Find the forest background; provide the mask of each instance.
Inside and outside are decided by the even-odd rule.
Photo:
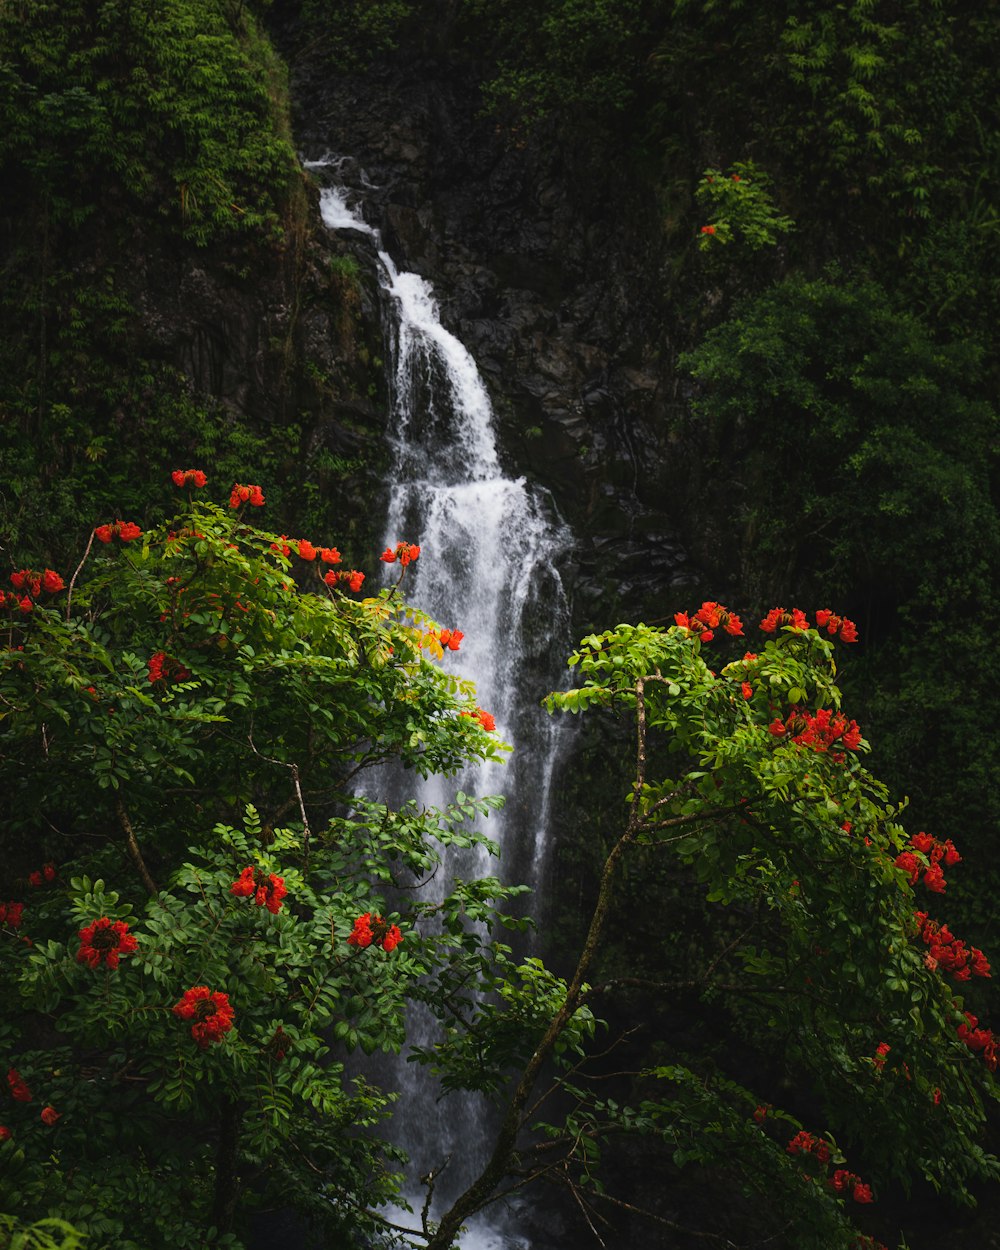
[[[377,543],[378,518],[366,504],[385,469],[382,349],[373,293],[351,257],[329,246],[317,224],[315,190],[297,160],[296,86],[325,76],[376,92],[393,77],[459,78],[502,159],[544,165],[560,153],[563,196],[599,237],[623,230],[654,259],[625,292],[637,322],[621,332],[622,360],[655,343],[655,372],[673,387],[653,448],[673,489],[666,510],[688,563],[661,584],[579,596],[578,632],[718,598],[762,616],[774,602],[828,601],[857,621],[863,639],[840,680],[874,747],[873,767],[910,805],[907,822],[957,838],[973,870],[949,883],[949,901],[968,939],[989,952],[994,932],[996,804],[992,763],[998,663],[992,643],[998,539],[995,483],[1000,142],[994,76],[1000,33],[999,8],[918,3],[781,6],[582,0],[260,4],[224,0],[7,2],[0,9],[0,94],[4,283],[0,298],[0,543],[12,563],[70,568],[97,522],[119,515],[149,526],[172,508],[171,467],[210,464],[214,481],[268,481],[269,526],[278,533],[337,532],[358,561]],[[605,823],[619,796],[594,792],[607,742],[584,735],[563,799],[559,860],[569,899],[594,888],[601,842],[586,832]],[[648,902],[649,878],[626,882],[624,905],[640,916],[629,942],[637,977],[672,885],[658,880],[660,909]],[[540,460],[585,549],[587,520],[566,471]],[[966,1221],[918,1192],[909,1220]],[[540,446],[533,419],[514,451],[535,459]],[[600,478],[600,463],[580,455],[579,481]],[[558,923],[572,946],[572,907]],[[33,867],[15,842],[16,872]]]

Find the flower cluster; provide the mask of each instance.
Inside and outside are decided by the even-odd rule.
[[[0,925],[6,925],[13,929],[19,928],[22,922],[24,904],[19,902],[0,903]]]
[[[28,1102],[32,1101],[32,1095],[30,1090],[26,1083],[16,1069],[12,1067],[8,1070],[7,1077],[8,1085],[10,1089],[11,1095],[15,1101],[24,1102]]]
[[[230,507],[234,509],[240,508],[243,504],[248,503],[252,506],[258,507],[264,505],[265,501],[261,487],[257,485],[245,485],[238,483],[234,483],[230,497]]]
[[[869,1185],[862,1182],[860,1177],[845,1169],[837,1169],[829,1179],[828,1184],[837,1193],[851,1196],[855,1202],[866,1204],[873,1201],[872,1191]]]
[[[886,1057],[892,1048],[887,1042],[880,1042],[876,1049],[876,1054],[871,1061],[877,1072],[881,1073],[884,1068],[886,1061]]]
[[[955,937],[947,926],[929,918],[926,912],[918,912],[914,914],[918,925],[918,937],[929,947],[924,964],[932,971],[939,968],[953,976],[956,981],[968,981],[972,975],[987,978],[991,976],[990,964],[982,951],[974,947],[968,948],[962,940]]]
[[[221,1042],[223,1035],[233,1027],[234,1012],[226,993],[212,992],[205,986],[195,986],[185,991],[180,1001],[170,1009],[177,1017],[186,1021],[193,1021],[190,1033],[201,1049],[206,1049],[210,1043]]]
[[[390,564],[398,561],[404,567],[419,557],[420,553],[420,546],[401,541],[396,544],[395,548],[388,548],[380,555],[380,560]]]
[[[816,612],[816,624],[818,629],[826,628],[827,632],[832,636],[839,637],[842,642],[856,642],[858,637],[855,623],[849,619],[836,615],[829,609],[821,609]]]
[[[491,714],[478,706],[475,712],[470,712],[464,711],[460,713],[461,716],[470,718],[478,722],[485,732],[494,732],[496,727],[495,720]]]
[[[105,544],[109,544],[116,537],[123,542],[129,542],[141,537],[142,532],[139,526],[133,522],[125,522],[116,519],[115,523],[102,525],[95,528],[94,533],[98,540]]]
[[[161,651],[156,653],[147,661],[148,681],[152,684],[171,681],[180,682],[190,679],[191,674],[180,662]]]
[[[957,1035],[972,1051],[980,1051],[987,1066],[991,1071],[996,1071],[998,1058],[997,1044],[999,1039],[991,1030],[978,1028],[978,1018],[969,1012],[964,1012],[965,1022],[957,1027]]]
[[[287,893],[283,878],[272,873],[268,874],[253,865],[248,865],[230,887],[230,893],[238,897],[252,897],[257,905],[264,907],[273,914],[277,914]]]
[[[40,1117],[41,1121],[49,1126],[55,1124],[58,1119],[61,1118],[61,1114],[51,1105],[48,1105],[41,1110]]]
[[[0,589],[0,607],[10,611],[19,611],[25,614],[32,612],[34,606],[30,597],[28,596],[17,595],[12,592],[5,592]]]
[[[805,1130],[800,1130],[790,1141],[786,1149],[787,1153],[795,1155],[813,1155],[823,1164],[828,1163],[831,1157],[831,1151],[828,1143]]]
[[[960,862],[962,858],[951,839],[942,842],[922,831],[911,838],[909,847],[896,857],[895,865],[908,874],[911,886],[922,880],[923,886],[935,893],[944,893],[946,885],[942,864],[950,867]]]
[[[348,944],[360,948],[365,948],[373,944],[382,946],[385,951],[391,952],[404,940],[399,928],[395,924],[390,925],[377,914],[373,917],[371,913],[365,913],[355,920],[352,932],[347,939]]]
[[[17,593],[0,591],[0,607],[5,607],[10,610],[18,610],[25,614],[30,613],[34,608],[33,600],[38,600],[43,590],[50,595],[63,589],[65,585],[63,578],[53,570],[47,568],[41,573],[25,568],[11,574],[10,580]]]
[[[173,471],[170,476],[177,487],[190,486],[201,488],[207,484],[207,478],[205,473],[199,469],[192,469],[182,470],[178,469]]]
[[[741,619],[716,602],[706,600],[693,615],[680,612],[674,614],[674,619],[677,626],[686,630],[690,633],[697,633],[701,641],[708,642],[714,638],[714,631],[720,627],[733,636],[741,636],[743,631]]]
[[[464,635],[463,631],[443,629],[438,632],[437,636],[442,648],[446,647],[452,651],[458,651]]]
[[[28,885],[35,888],[41,887],[54,881],[57,875],[54,863],[50,862],[43,865],[41,869],[30,872],[28,876]]]
[[[84,963],[92,969],[97,969],[103,961],[110,969],[117,969],[121,955],[135,953],[138,948],[137,939],[128,931],[129,925],[123,921],[112,921],[107,917],[101,917],[79,931],[81,944],[76,957],[78,962]]]
[[[783,607],[774,607],[770,611],[760,623],[759,627],[763,632],[774,633],[780,628],[787,627],[796,630],[806,630],[810,627],[808,619],[800,609],[794,608],[789,612]]]
[[[824,1168],[831,1160],[831,1149],[828,1143],[805,1130],[800,1130],[791,1140],[786,1148],[789,1154],[815,1158]],[[827,1184],[838,1194],[850,1195],[857,1203],[871,1203],[873,1199],[870,1186],[862,1182],[861,1178],[845,1169],[839,1167],[827,1180]]]
[[[359,592],[365,579],[365,574],[357,570],[343,571],[336,572],[330,569],[323,579],[326,584],[332,588],[347,585],[352,592]]]
[[[858,749],[862,740],[860,728],[853,719],[849,721],[843,714],[829,709],[819,708],[815,714],[795,705],[790,710],[785,720],[777,718],[767,727],[774,737],[785,738],[798,745],[806,746],[820,753],[825,753],[835,747],[841,747],[854,751]],[[831,758],[840,763],[845,758],[842,751],[834,750]]]

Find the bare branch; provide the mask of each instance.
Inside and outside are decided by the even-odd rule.
[[[146,889],[153,898],[158,895],[158,889],[148,870],[142,855],[131,823],[120,795],[116,799],[116,811],[126,838],[126,846]]]
[[[84,565],[89,555],[95,536],[95,530],[91,529],[90,536],[86,547],[82,557],[70,580],[67,592],[65,615],[66,621],[69,622],[70,618],[72,594],[76,580]]]

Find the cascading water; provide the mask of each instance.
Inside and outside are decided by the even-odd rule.
[[[391,408],[389,434],[393,455],[385,534],[387,547],[401,540],[420,544],[421,559],[407,571],[408,598],[442,624],[465,632],[460,652],[447,657],[457,673],[475,679],[479,703],[494,715],[498,733],[516,747],[509,764],[484,764],[463,777],[410,782],[409,796],[430,807],[448,803],[458,788],[472,794],[504,793],[507,802],[486,830],[502,849],[507,873],[536,886],[541,883],[552,779],[560,748],[560,726],[540,711],[539,700],[557,679],[552,662],[561,663],[567,649],[569,620],[566,597],[556,564],[570,540],[547,495],[521,478],[505,477],[498,451],[490,399],[472,356],[442,324],[430,284],[415,273],[399,272],[376,232],[351,205],[343,187],[329,186],[321,190],[320,213],[329,229],[357,231],[371,240],[388,309]],[[475,1170],[485,1111],[472,1097],[452,1096],[437,1105],[418,1065],[403,1063],[396,1077],[402,1091],[394,1119],[418,1177],[453,1155],[449,1173],[457,1190]],[[465,1247],[522,1246],[524,1241],[482,1226],[462,1242]],[[496,872],[484,855],[479,864],[461,864],[463,874]],[[326,158],[306,165],[338,171],[339,162]],[[418,1031],[429,1026],[417,1018],[410,1022],[419,1044],[428,1041]],[[446,883],[457,869],[446,861],[441,875]],[[466,1175],[453,1156],[463,1155]]]

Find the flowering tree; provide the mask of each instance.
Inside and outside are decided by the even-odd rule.
[[[884,788],[865,768],[862,729],[841,709],[833,656],[856,639],[854,625],[831,612],[773,611],[762,620],[763,646],[711,668],[704,654],[743,636],[740,618],[713,602],[661,629],[626,625],[585,639],[571,660],[583,682],[548,699],[551,710],[606,710],[633,718],[636,752],[622,830],[612,841],[580,959],[567,982],[496,940],[509,888],[492,878],[453,882],[440,903],[426,902],[411,888],[439,869],[442,846],[490,845],[474,827],[498,802],[459,795],[443,810],[396,808],[358,793],[357,776],[390,760],[426,775],[501,756],[491,716],[442,662],[463,640],[405,603],[399,586],[420,548],[402,541],[381,554],[400,580],[370,598],[336,546],[263,532],[251,520],[266,503],[261,486],[234,484],[225,507],[200,501],[204,473],[178,469],[173,480],[189,499],[175,520],[146,534],[126,519],[99,523],[76,571],[16,569],[1,597],[0,748],[7,888],[0,904],[0,978],[8,1007],[0,1021],[0,1206],[19,1221],[66,1221],[108,1248],[242,1246],[262,1208],[293,1207],[327,1238],[451,1248],[465,1220],[509,1187],[562,1178],[592,1220],[604,1201],[600,1147],[624,1133],[717,1176],[734,1166],[807,1250],[878,1245],[870,1213],[888,1182],[920,1173],[958,1194],[998,1169],[977,1143],[997,1061],[997,1039],[964,1002],[965,989],[991,972],[987,958],[930,911],[961,856],[951,839],[905,832]],[[397,1193],[400,1153],[378,1135],[391,1092],[344,1075],[347,1053],[399,1050],[409,998],[426,1002],[443,1023],[439,1044],[418,1053],[446,1090],[481,1089],[503,1108],[492,1154],[481,1174],[437,1221],[414,1215],[404,1232],[378,1210]],[[724,1004],[749,1032],[783,1026],[791,1068],[809,1082],[814,1117],[807,1123],[713,1057],[656,1051],[629,1076],[629,1099],[611,1098],[590,1057],[597,1008],[637,984],[664,1000],[682,993]],[[722,917],[694,960],[670,959],[671,978],[622,975],[596,982],[623,862],[650,853],[670,855]],[[556,1115],[536,1093],[542,1076],[563,1101]]]
[[[857,640],[855,625],[826,608],[814,615],[775,607],[759,624],[762,644],[727,663],[711,655],[729,637],[743,641],[743,622],[710,601],[665,629],[629,625],[585,638],[570,661],[583,678],[579,687],[548,696],[550,711],[604,711],[632,717],[636,746],[623,829],[611,842],[583,952],[563,998],[513,1087],[493,1158],[443,1221],[430,1246],[444,1250],[462,1222],[506,1176],[562,1176],[598,1231],[601,1215],[622,1204],[603,1185],[601,1146],[637,1135],[659,1166],[651,1193],[671,1171],[695,1166],[700,1185],[716,1188],[722,1220],[742,1201],[746,1220],[770,1238],[784,1233],[797,1248],[879,1247],[878,1191],[920,1175],[962,1201],[975,1181],[998,1176],[998,1164],[980,1145],[985,1100],[996,1097],[997,1038],[971,1011],[964,997],[975,979],[991,975],[987,957],[928,914],[961,857],[952,840],[905,832],[884,786],[862,764],[868,745],[858,724],[841,710],[835,663],[836,650]],[[746,1084],[743,1046],[731,1071],[717,1053],[690,1054],[654,1044],[647,1064],[631,1074],[629,1103],[610,1096],[606,1070],[578,1062],[554,1085],[572,1100],[569,1115],[545,1124],[533,1091],[566,1028],[591,1008],[639,990],[653,1003],[695,998],[727,1014],[736,1037],[782,1037],[786,1068],[826,1133]],[[706,917],[694,955],[656,950],[657,973],[637,977],[619,965],[607,981],[588,984],[608,935],[622,863],[665,854],[702,894]],[[659,1212],[656,1218],[682,1234],[725,1238],[726,1226],[682,1228]]]
[[[4,805],[5,892],[0,903],[0,972],[6,1008],[0,1021],[0,1207],[26,1219],[63,1217],[109,1247],[238,1245],[258,1206],[292,1206],[326,1227],[380,1227],[371,1210],[395,1192],[399,1154],[373,1131],[386,1112],[387,1096],[364,1081],[344,1079],[347,1052],[400,1049],[406,998],[444,974],[475,983],[479,962],[504,964],[506,948],[466,923],[469,914],[493,927],[506,890],[495,879],[452,883],[440,904],[416,901],[411,886],[437,872],[443,846],[491,845],[470,826],[498,804],[459,796],[445,811],[392,807],[358,794],[358,774],[391,760],[424,775],[503,755],[488,714],[440,660],[462,640],[405,604],[398,584],[420,549],[404,541],[381,556],[402,575],[391,589],[360,599],[364,573],[345,569],[337,547],[262,532],[252,522],[266,504],[261,486],[234,484],[224,507],[201,501],[205,473],[178,469],[173,482],[190,496],[176,519],[146,534],[128,519],[100,523],[76,571],[17,569],[0,595],[0,772]]]

